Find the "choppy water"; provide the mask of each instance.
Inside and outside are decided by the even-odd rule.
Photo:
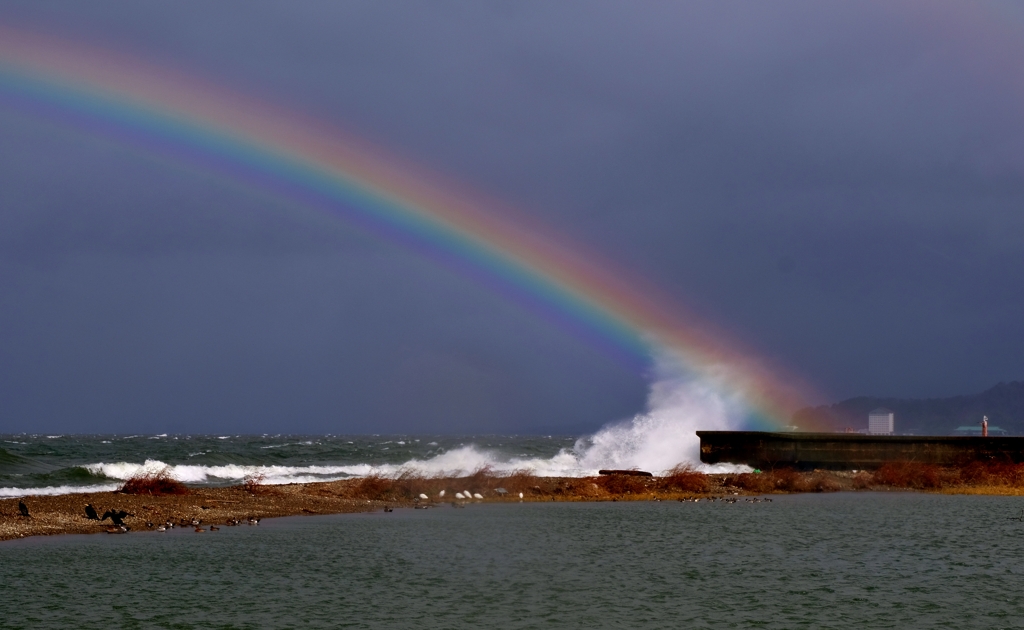
[[[391,472],[413,465],[424,472],[471,471],[494,461],[513,466],[549,462],[575,443],[571,438],[549,436],[531,437],[497,436],[310,436],[281,435],[269,436],[107,435],[0,435],[0,496],[14,496],[28,492],[36,494],[56,494],[74,491],[116,489],[124,480],[141,471],[167,470],[176,479],[192,485],[220,485],[240,483],[249,474],[263,474],[267,483],[294,483],[334,480],[376,471]]]
[[[601,467],[626,468],[635,466],[659,472],[681,462],[696,460],[694,432],[679,432],[674,441],[665,439],[661,433],[635,421],[624,428],[609,428],[585,439],[562,436],[276,436],[100,435],[0,435],[0,497],[74,492],[112,490],[137,472],[167,470],[172,477],[191,485],[223,485],[240,483],[247,475],[260,474],[271,484],[328,481],[375,472],[390,474],[407,468],[427,474],[472,472],[485,465],[499,471],[527,469],[541,476],[575,476],[593,474]]]
[[[0,544],[0,627],[162,628],[702,628],[1024,628],[1024,523],[1007,518],[1021,513],[1020,498],[858,493],[854,494],[779,496],[769,504],[635,503],[473,505],[465,509],[397,510],[393,513],[288,518],[203,535],[187,531],[26,539]]]

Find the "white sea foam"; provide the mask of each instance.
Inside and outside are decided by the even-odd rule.
[[[66,485],[35,488],[28,488],[6,487],[0,488],[0,497],[8,498],[13,497],[38,496],[51,496],[75,493],[82,493],[105,492],[116,490],[119,488],[119,484],[97,484],[99,485],[75,486],[70,486]]]
[[[248,476],[263,475],[263,483],[274,485],[292,483],[306,483],[316,481],[328,481],[369,474],[373,469],[369,464],[360,464],[345,466],[284,466],[240,465],[234,464],[214,466],[194,465],[170,465],[158,460],[147,460],[142,464],[125,462],[88,464],[82,467],[91,473],[113,479],[126,480],[139,474],[155,474],[164,472],[172,478],[184,483],[197,484],[232,482],[241,482]]]

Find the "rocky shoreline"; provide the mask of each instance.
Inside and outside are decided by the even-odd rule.
[[[128,512],[123,521],[129,532],[155,529],[166,522],[191,527],[194,520],[201,529],[257,519],[310,514],[358,513],[397,507],[410,507],[467,502],[552,501],[630,501],[703,499],[715,497],[807,492],[914,490],[961,494],[1024,495],[1022,485],[985,483],[929,486],[911,481],[905,484],[875,483],[877,479],[864,473],[825,471],[804,472],[785,471],[740,475],[706,475],[684,469],[666,477],[644,477],[616,475],[582,478],[550,478],[519,474],[499,477],[482,471],[468,477],[432,478],[409,476],[390,478],[372,476],[331,482],[267,486],[242,485],[222,488],[189,488],[186,494],[149,495],[108,492],[0,499],[0,541],[42,535],[119,532],[110,520],[101,522],[87,517],[85,507],[91,504],[100,516],[108,510]],[[23,502],[31,515],[25,518],[19,511],[19,502]],[[463,492],[480,498],[459,498],[455,494]]]

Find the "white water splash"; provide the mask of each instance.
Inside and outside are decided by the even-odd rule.
[[[430,475],[466,473],[488,465],[497,473],[524,470],[538,476],[593,476],[601,469],[626,469],[637,468],[659,474],[681,464],[688,464],[706,473],[752,472],[749,466],[726,464],[708,465],[700,463],[698,430],[726,430],[740,428],[743,406],[735,396],[727,394],[726,379],[709,377],[695,379],[679,367],[677,362],[667,355],[658,359],[656,369],[658,377],[651,387],[647,411],[629,420],[606,426],[593,435],[580,438],[572,449],[563,449],[553,457],[528,459],[504,458],[471,445],[450,451],[427,460],[413,460],[402,465],[378,467],[374,471],[386,475],[405,469]]]
[[[709,380],[695,380],[674,371],[671,366],[661,365],[661,376],[651,387],[647,412],[639,414],[629,421],[608,426],[589,437],[579,439],[576,448],[582,468],[593,471],[599,468],[629,469],[634,467],[658,473],[666,471],[679,464],[689,464],[706,472],[724,472],[749,471],[749,467],[729,465],[706,466],[700,463],[698,430],[727,430],[738,426],[741,408],[736,400],[723,394],[722,388]]]
[[[76,486],[65,485],[30,488],[4,487],[0,489],[0,497],[5,498],[35,496],[53,496],[77,493],[93,493],[113,491],[119,489],[119,484],[100,484],[98,485]]]
[[[195,484],[226,483],[238,483],[250,476],[262,475],[264,484],[275,485],[293,483],[307,483],[338,480],[349,477],[369,474],[374,469],[368,464],[360,464],[344,466],[286,466],[240,465],[235,464],[207,466],[201,465],[170,465],[158,460],[147,460],[142,464],[124,462],[88,464],[82,467],[95,475],[100,475],[113,479],[126,480],[138,475],[165,473],[170,477],[180,482]]]

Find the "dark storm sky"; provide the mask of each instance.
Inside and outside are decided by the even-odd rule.
[[[346,128],[408,159],[504,201],[651,282],[750,348],[815,384],[824,402],[856,395],[939,396],[973,392],[1024,374],[1024,12],[1010,3],[450,2],[8,2],[0,5],[3,25],[96,46],[203,77],[245,94]],[[577,432],[642,410],[648,378],[469,280],[322,215],[0,103],[0,431]]]

